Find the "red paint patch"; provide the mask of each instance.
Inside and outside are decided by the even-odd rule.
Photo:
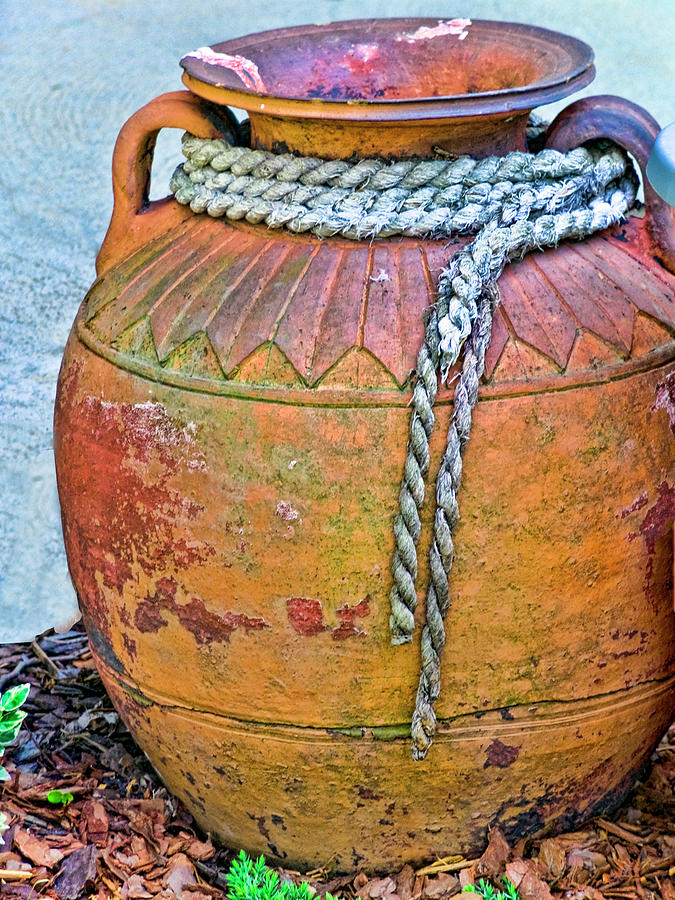
[[[169,623],[161,614],[165,611],[176,616],[183,627],[193,635],[198,645],[229,642],[232,632],[243,627],[247,633],[253,630],[260,630],[269,626],[262,617],[252,617],[230,611],[220,614],[208,610],[200,598],[194,596],[186,603],[176,602],[177,584],[173,579],[163,578],[158,581],[155,594],[147,597],[138,606],[135,616],[135,624],[141,632],[155,632]]]
[[[639,497],[634,500],[632,504],[621,511],[620,518],[624,519],[631,514],[647,505],[648,501],[648,496],[645,490]]]
[[[336,627],[332,628],[324,622],[322,603],[316,599],[295,597],[287,600],[287,612],[290,623],[296,632],[304,636],[314,636],[325,631],[330,631],[333,640],[343,640],[354,636],[363,637],[367,633],[355,625],[355,619],[364,617],[370,614],[369,597],[365,598],[353,606],[346,603],[336,611],[340,624]]]
[[[125,633],[122,636],[122,637],[125,648],[128,654],[132,659],[136,657],[136,642]]]
[[[80,372],[76,371],[62,386],[56,406],[61,458],[68,452],[68,464],[59,468],[59,489],[64,502],[64,536],[73,580],[90,615],[104,635],[110,636],[109,591],[121,595],[125,584],[133,580],[135,565],[151,576],[162,570],[181,570],[203,562],[216,551],[206,542],[188,540],[189,526],[200,514],[203,508],[170,486],[171,477],[187,470],[197,476],[205,467],[204,458],[196,443],[194,425],[179,424],[170,418],[161,403],[148,402],[140,404],[112,403],[89,395],[75,402]]]
[[[325,631],[327,627],[324,623],[322,606],[319,600],[306,598],[294,597],[287,600],[287,615],[292,626],[297,633],[304,636],[313,636]]]
[[[342,640],[354,636],[364,637],[367,633],[356,626],[354,621],[357,617],[362,618],[370,615],[369,599],[367,596],[357,604],[351,607],[347,603],[337,610],[337,614],[340,621],[340,625],[332,630],[331,635],[334,640]]]
[[[658,384],[656,388],[656,397],[654,405],[652,407],[652,412],[661,409],[665,410],[670,420],[670,430],[675,435],[675,370],[666,377],[664,381]]]
[[[371,789],[365,786],[361,785],[357,785],[358,794],[360,798],[364,799],[375,800],[381,800],[383,796],[376,793]]]
[[[483,767],[485,769],[491,766],[502,768],[507,768],[518,758],[520,751],[520,747],[505,744],[498,739],[494,739],[488,747],[486,751],[486,760]]]
[[[648,555],[648,560],[645,572],[645,578],[643,586],[645,594],[650,600],[654,600],[652,580],[654,559],[657,540],[669,530],[670,523],[675,517],[675,488],[671,486],[665,480],[657,487],[658,499],[647,512],[637,532],[628,535],[629,542],[640,536],[643,538]]]
[[[172,606],[175,602],[177,583],[173,578],[160,578],[156,584],[155,594],[146,596],[144,600],[140,601],[134,613],[134,624],[141,633],[155,633],[161,628],[169,624],[162,614],[162,610]]]

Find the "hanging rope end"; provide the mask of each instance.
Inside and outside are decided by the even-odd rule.
[[[432,712],[433,722],[427,721],[427,729],[424,728],[421,718],[416,710],[413,716],[411,727],[411,753],[413,761],[418,762],[424,760],[433,742],[433,737],[435,733],[436,723],[435,717]]]
[[[412,642],[412,635],[414,628],[414,618],[412,613],[407,610],[405,611],[410,614],[405,618],[410,620],[403,623],[392,613],[389,620],[391,636],[391,644],[395,646]]]
[[[391,638],[391,643],[393,646],[397,646],[413,642],[412,641],[412,634],[406,634],[396,633],[392,631]]]

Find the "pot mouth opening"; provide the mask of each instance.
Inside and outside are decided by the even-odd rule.
[[[267,31],[199,48],[183,57],[184,79],[191,89],[215,100],[219,88],[225,101],[244,109],[274,112],[263,101],[290,101],[294,105],[321,105],[324,111],[332,105],[355,105],[367,108],[408,105],[446,107],[450,114],[468,114],[459,109],[470,107],[476,113],[524,109],[562,98],[590,82],[594,75],[592,48],[574,37],[534,26],[457,17],[453,19],[405,18],[356,20]]]

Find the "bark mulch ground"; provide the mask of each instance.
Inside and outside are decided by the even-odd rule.
[[[189,813],[167,792],[117,716],[101,684],[80,625],[64,635],[48,635],[31,644],[0,645],[0,691],[27,680],[33,686],[25,709],[29,714],[16,745],[6,754],[6,765],[14,778],[3,786],[0,808],[11,816],[11,825],[0,840],[0,897],[29,899],[41,896],[72,900],[85,897],[130,900],[207,900],[226,897],[225,875],[233,855],[199,832]],[[522,900],[632,898],[675,900],[675,727],[657,748],[648,769],[612,820],[596,819],[578,832],[527,840],[511,848],[496,829],[480,861],[451,857],[415,871],[407,865],[401,872],[373,879],[361,872],[334,878],[329,868],[304,875],[320,895],[327,890],[347,900],[433,900],[450,897],[482,876],[500,883],[504,872],[518,887]],[[48,801],[47,794],[61,790],[67,804]],[[282,879],[300,880],[300,873],[279,870]]]

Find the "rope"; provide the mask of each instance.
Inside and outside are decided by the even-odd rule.
[[[638,178],[625,152],[605,141],[563,153],[546,149],[536,153],[512,152],[502,157],[388,161],[367,158],[352,162],[279,154],[229,144],[223,140],[202,140],[188,134],[182,139],[186,162],[177,167],[170,184],[177,201],[196,212],[327,237],[338,235],[356,240],[389,237],[448,238],[475,233],[475,238],[455,254],[439,277],[435,302],[427,313],[424,338],[417,357],[407,449],[397,511],[393,525],[395,545],[391,563],[390,627],[393,644],[411,642],[417,601],[418,545],[421,528],[419,510],[424,500],[439,373],[443,383],[462,354],[446,448],[438,472],[425,623],[421,639],[421,672],[411,727],[413,759],[425,759],[437,726],[434,707],[440,693],[440,661],[446,638],[444,622],[450,607],[449,575],[454,559],[454,534],[459,518],[458,496],[462,475],[462,458],[467,445],[498,295],[496,281],[508,262],[533,250],[555,246],[564,239],[582,239],[621,220],[636,201]]]

